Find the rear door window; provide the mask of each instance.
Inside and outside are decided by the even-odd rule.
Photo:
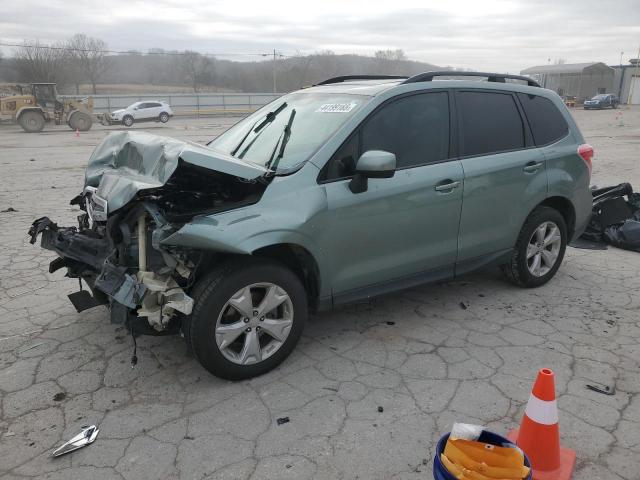
[[[535,145],[540,146],[552,143],[566,136],[568,132],[568,126],[564,117],[552,101],[542,96],[518,93],[518,97],[522,105],[532,133]]]
[[[456,97],[456,101],[459,123],[459,130],[460,152],[461,156],[475,156],[521,149],[525,147],[524,125],[513,96],[509,93],[498,93],[479,91],[458,91]]]

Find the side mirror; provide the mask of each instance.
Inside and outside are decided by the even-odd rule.
[[[357,162],[354,176],[349,185],[349,189],[354,193],[361,193],[367,190],[368,186],[368,178],[389,178],[394,176],[396,167],[396,155],[390,152],[379,150],[370,150],[363,153]]]

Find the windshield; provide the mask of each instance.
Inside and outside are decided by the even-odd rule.
[[[602,100],[606,99],[607,95],[601,94],[600,94],[593,97],[592,100]]]
[[[292,93],[279,98],[238,123],[210,143],[209,147],[253,163],[272,168],[279,172],[290,170],[304,162],[349,118],[371,98],[367,96],[343,94],[319,93]],[[282,148],[283,140],[286,148]]]

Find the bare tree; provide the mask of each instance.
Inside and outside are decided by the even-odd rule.
[[[390,74],[395,73],[399,73],[402,69],[402,63],[406,61],[407,57],[402,49],[389,50],[379,50],[374,53],[374,57],[376,60],[382,73]]]
[[[407,60],[406,53],[401,49],[397,49],[393,50],[387,49],[389,50],[380,50],[375,52],[374,56],[377,60],[390,61],[402,61]]]
[[[97,93],[96,85],[108,70],[110,65],[110,60],[107,54],[108,45],[102,40],[97,38],[89,37],[83,34],[76,34],[66,42],[73,64],[77,70],[92,86],[93,95]]]
[[[48,82],[63,83],[65,66],[68,64],[68,56],[61,44],[48,45],[39,42],[38,40],[30,41],[25,40],[22,46],[17,48],[14,54],[14,59],[20,80],[26,82]]]
[[[211,59],[194,51],[185,51],[181,58],[181,63],[185,80],[193,89],[194,93],[198,92],[200,86],[212,83],[213,76],[213,63]]]

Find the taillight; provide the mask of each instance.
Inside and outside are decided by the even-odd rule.
[[[587,166],[589,171],[589,175],[591,176],[592,168],[592,161],[594,154],[594,150],[592,146],[588,144],[583,144],[578,147],[577,152],[585,162]]]

